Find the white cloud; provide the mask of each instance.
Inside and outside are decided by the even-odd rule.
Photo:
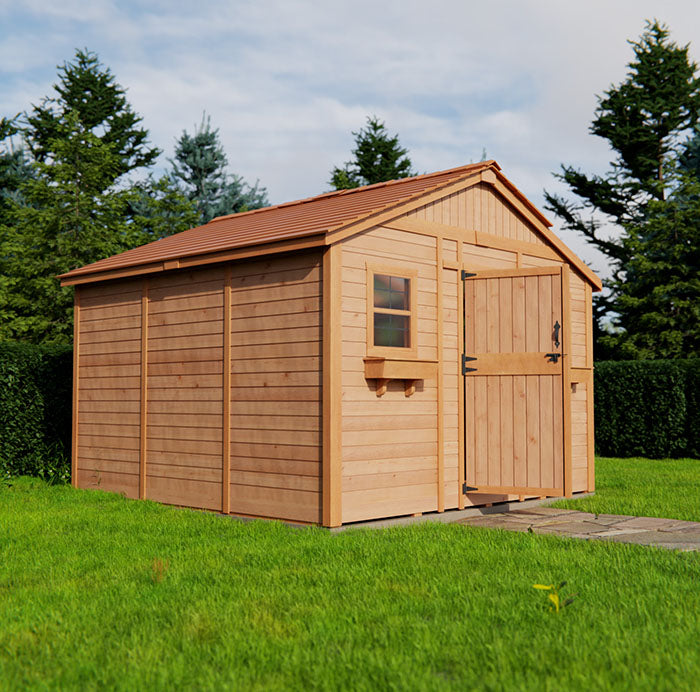
[[[542,204],[542,188],[562,189],[550,175],[563,161],[597,173],[606,169],[609,156],[605,143],[587,133],[596,102],[595,95],[623,78],[632,51],[625,41],[640,36],[645,19],[656,16],[670,25],[674,39],[685,44],[700,23],[700,4],[686,0],[668,0],[661,15],[654,0],[593,0],[577,4],[535,0],[477,3],[460,0],[353,2],[302,0],[173,1],[31,0],[21,4],[0,0],[0,82],[5,116],[39,101],[55,79],[55,66],[71,58],[77,46],[94,49],[126,88],[133,107],[142,115],[154,141],[169,157],[182,128],[191,129],[205,110],[219,130],[234,171],[267,186],[273,202],[311,195],[326,189],[331,168],[348,160],[352,143],[351,131],[362,127],[366,114],[378,114],[409,150],[416,170],[433,171],[480,159],[482,149],[502,164],[504,171],[538,206]],[[587,259],[595,256],[580,240],[565,239]]]

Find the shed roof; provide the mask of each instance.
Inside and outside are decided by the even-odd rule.
[[[138,273],[138,268],[152,272],[154,263],[164,263],[190,258],[187,266],[195,266],[197,257],[211,257],[225,251],[310,237],[318,237],[318,246],[329,243],[328,234],[396,209],[396,215],[401,213],[400,208],[413,201],[469,178],[476,177],[487,169],[492,169],[534,216],[560,252],[564,252],[572,262],[585,268],[584,274],[594,277],[593,284],[599,281],[586,266],[547,229],[551,224],[500,172],[500,168],[495,161],[485,161],[443,171],[390,181],[353,189],[330,192],[313,197],[241,213],[218,217],[205,224],[72,270],[59,276],[64,285],[103,280],[123,275],[128,268],[130,274]]]

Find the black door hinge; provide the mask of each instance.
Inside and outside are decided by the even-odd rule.
[[[466,495],[467,494],[471,491],[475,491],[479,489],[476,487],[470,486],[465,482],[464,481],[462,488],[462,494]]]
[[[462,269],[461,274],[461,278],[462,280],[466,280],[468,278],[473,277],[477,275],[476,273],[470,273]]]
[[[467,367],[466,363],[468,362],[478,360],[474,357],[470,357],[465,354],[462,354],[462,374],[465,375],[469,372],[476,371],[478,368],[473,368]]]

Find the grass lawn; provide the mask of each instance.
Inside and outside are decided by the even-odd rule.
[[[107,493],[48,486],[37,480],[20,479],[10,488],[0,486],[0,689],[203,689],[502,690],[695,690],[700,679],[700,554],[427,523],[403,529],[351,531],[332,535],[320,529],[298,530],[273,522],[244,523],[214,515],[128,500]],[[560,614],[547,611],[545,594],[531,585],[567,580],[578,598]]]
[[[596,492],[593,496],[576,500],[564,500],[556,502],[553,506],[597,513],[603,513],[670,518],[700,522],[700,459],[677,459],[655,460],[640,458],[604,458],[596,457]]]

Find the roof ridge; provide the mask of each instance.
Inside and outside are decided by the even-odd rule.
[[[353,194],[371,189],[375,189],[427,178],[435,177],[451,173],[457,173],[471,169],[483,168],[494,166],[500,170],[500,167],[494,159],[481,162],[468,164],[453,168],[404,178],[395,179],[358,187],[331,191],[309,197],[251,210],[219,216],[212,219],[206,225],[234,217],[239,218],[246,215],[252,215],[260,212],[300,205],[321,199],[325,199],[337,196]]]

